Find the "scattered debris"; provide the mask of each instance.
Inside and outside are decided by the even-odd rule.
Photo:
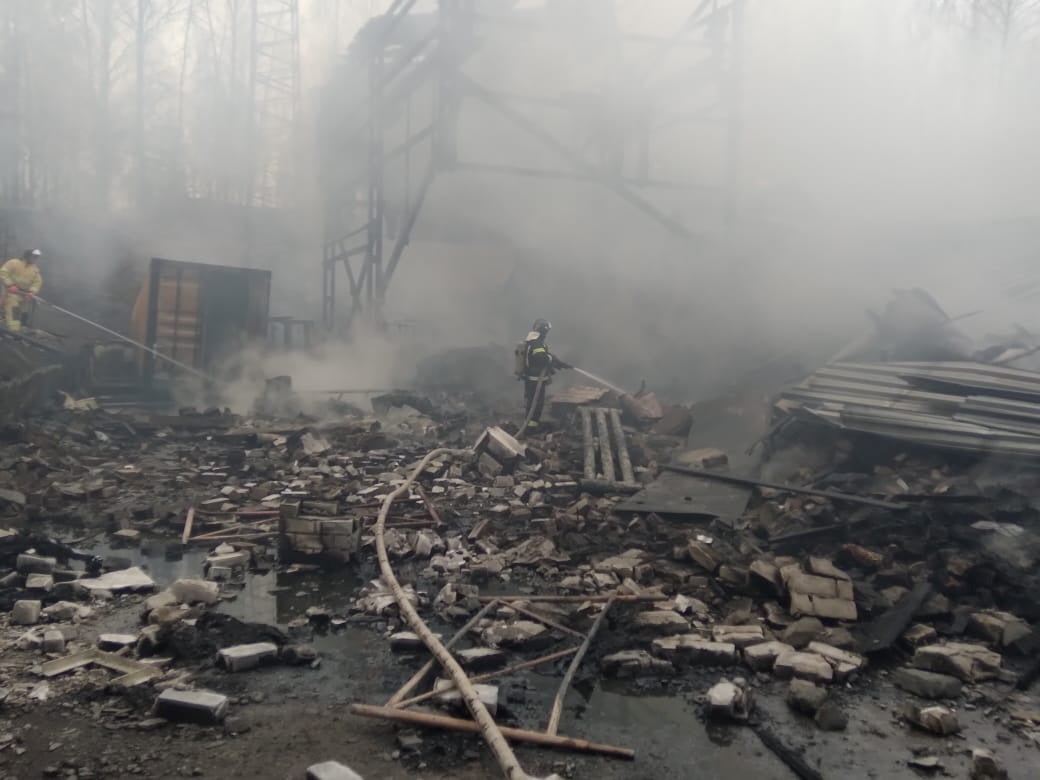
[[[753,706],[753,698],[752,693],[745,680],[741,678],[737,678],[732,681],[724,679],[712,687],[707,694],[709,713],[711,717],[739,721],[746,721],[750,716]]]
[[[168,689],[160,693],[155,703],[156,715],[171,720],[209,724],[221,722],[225,717],[228,706],[228,698],[223,695],[206,691],[195,691]]]

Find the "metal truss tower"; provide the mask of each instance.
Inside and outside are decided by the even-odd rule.
[[[540,10],[523,9],[506,0],[439,0],[435,13],[416,13],[417,0],[393,0],[386,13],[369,21],[351,45],[343,72],[348,86],[325,100],[347,102],[337,118],[325,122],[322,167],[325,204],[325,237],[323,255],[323,322],[331,330],[346,325],[362,311],[376,319],[434,181],[444,171],[478,171],[550,181],[583,181],[602,186],[668,232],[694,245],[701,238],[647,196],[653,189],[712,191],[719,211],[733,216],[740,157],[741,54],[744,0],[699,0],[690,4],[686,18],[669,37],[629,34],[618,29],[613,3],[608,0],[548,0]],[[464,66],[488,55],[500,62],[514,50],[516,72],[530,68],[534,39],[546,40],[597,87],[586,92],[550,95],[523,93],[515,85],[494,83],[479,65],[465,72]],[[721,181],[673,180],[654,175],[654,152],[664,129],[672,138],[707,124],[715,127],[722,141],[711,157],[724,161]],[[477,110],[490,113],[558,163],[537,166],[504,143],[496,159],[473,154],[473,138],[460,130],[464,103],[469,117]],[[365,72],[365,84],[350,81],[350,73]],[[350,297],[341,311],[343,276]],[[696,143],[693,130],[680,143]]]
[[[250,75],[250,90],[254,112],[253,145],[255,182],[254,189],[255,205],[269,207],[284,205],[293,201],[295,196],[295,177],[298,168],[296,131],[300,115],[301,89],[299,1],[295,0],[252,0],[252,29]]]

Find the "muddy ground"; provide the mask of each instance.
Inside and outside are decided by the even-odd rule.
[[[382,703],[424,660],[416,655],[391,655],[377,623],[324,632],[308,627],[294,636],[311,641],[323,657],[318,669],[277,667],[230,675],[212,668],[200,670],[196,684],[231,696],[228,721],[221,727],[148,723],[147,702],[107,695],[101,686],[11,712],[0,708],[0,733],[7,747],[0,751],[0,776],[11,778],[233,777],[300,778],[310,764],[334,758],[369,778],[477,778],[498,776],[496,765],[479,739],[406,729],[353,716],[348,708],[353,702]],[[521,746],[517,753],[527,771],[573,778],[786,778],[795,776],[744,726],[707,724],[701,717],[700,695],[727,671],[700,668],[668,680],[601,682],[590,663],[570,692],[560,733],[635,749],[637,760],[629,762]],[[1040,696],[1020,693],[1008,701],[1007,687],[977,686],[957,713],[963,734],[944,739],[912,731],[898,717],[907,697],[888,685],[883,665],[838,694],[851,718],[846,732],[826,733],[788,709],[784,701],[785,684],[764,676],[755,681],[759,718],[827,778],[910,778],[927,776],[906,764],[915,754],[939,756],[947,777],[969,777],[971,747],[983,745],[997,751],[1015,778],[1035,777],[1036,745],[1011,727],[1005,716],[1008,705],[1040,711]],[[345,607],[361,581],[352,569],[337,571],[250,575],[238,597],[221,605],[219,610],[246,620],[277,624],[284,629],[309,606]],[[561,668],[516,675],[503,685],[509,723],[535,729],[544,727]],[[206,552],[196,549],[175,562],[123,549],[161,582],[196,573]],[[129,595],[102,609],[87,630],[99,632],[136,629],[141,597]],[[10,649],[1,661],[5,677],[39,662],[39,656]],[[398,734],[420,736],[418,751],[401,748]],[[612,644],[610,625],[604,632],[604,644]]]

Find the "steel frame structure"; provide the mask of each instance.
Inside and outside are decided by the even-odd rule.
[[[396,34],[417,17],[415,0],[393,0],[387,12],[370,23],[352,64],[367,66],[367,105],[356,113],[364,119],[344,140],[345,146],[364,137],[365,165],[338,188],[335,197],[348,203],[340,215],[339,203],[327,204],[323,258],[323,324],[331,331],[364,311],[380,321],[382,304],[437,175],[443,171],[483,171],[547,180],[576,180],[598,183],[672,234],[693,243],[702,239],[647,198],[643,192],[650,188],[705,189],[705,182],[649,179],[650,131],[640,144],[635,173],[626,172],[623,166],[592,159],[587,151],[569,144],[523,109],[533,104],[542,110],[569,110],[565,102],[555,97],[523,96],[483,83],[463,72],[463,62],[479,49],[478,34],[490,28],[520,35],[533,31],[532,20],[516,10],[482,13],[481,0],[438,0],[434,24],[410,38]],[[669,117],[669,123],[720,123],[725,130],[726,183],[714,195],[732,216],[739,171],[741,123],[740,117],[744,0],[696,0],[686,19],[671,37],[620,34],[621,40],[652,48],[643,78],[674,49],[695,49],[702,54],[690,72],[715,84],[717,97],[691,111]],[[562,168],[536,168],[508,159],[493,163],[466,160],[457,139],[457,124],[462,101],[474,101],[491,110],[566,163]],[[388,171],[399,168],[398,189],[403,192],[401,215],[389,214],[387,199]],[[341,271],[349,284],[349,310],[339,317],[338,280]],[[430,90],[433,96],[421,117],[416,116],[420,90]],[[542,23],[541,33],[552,28]]]
[[[252,0],[252,21],[250,79],[250,90],[254,113],[254,197],[258,206],[274,207],[292,200],[293,176],[295,172],[295,134],[300,113],[301,91],[299,0]],[[259,135],[261,130],[267,143],[261,145]]]

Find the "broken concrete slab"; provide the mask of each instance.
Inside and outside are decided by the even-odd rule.
[[[216,604],[220,599],[220,585],[214,582],[198,579],[185,578],[177,580],[169,588],[170,592],[177,601],[183,604],[202,603],[208,605]]]
[[[519,620],[511,623],[505,623],[501,622],[493,624],[482,631],[481,636],[484,643],[494,648],[505,647],[520,649],[542,646],[552,639],[547,626],[531,621]]]
[[[250,558],[250,554],[242,550],[229,553],[215,554],[208,556],[205,563],[209,568],[225,568],[229,569],[242,568],[248,565]]]
[[[82,606],[73,602],[65,601],[60,601],[45,607],[42,611],[43,617],[49,620],[56,621],[70,621],[77,617]]]
[[[795,678],[791,680],[786,696],[786,702],[791,709],[802,714],[814,717],[829,695],[827,690],[808,680]]]
[[[952,675],[965,682],[976,682],[996,677],[1000,672],[1002,659],[999,654],[981,645],[962,643],[950,643],[945,645],[930,645],[917,648],[912,660],[913,666],[919,669]]]
[[[633,627],[644,634],[663,635],[684,634],[690,631],[690,622],[677,612],[669,610],[644,611],[636,615],[633,621]]]
[[[709,716],[716,719],[731,720],[742,722],[747,720],[753,708],[753,698],[750,690],[743,679],[739,678],[731,682],[727,679],[723,679],[709,690],[707,695],[708,711]]]
[[[696,540],[691,540],[687,546],[687,553],[690,559],[700,567],[709,573],[714,573],[719,567],[721,562],[714,551],[709,544]]]
[[[801,617],[785,629],[781,636],[782,641],[798,650],[804,649],[811,642],[819,638],[826,630],[822,622],[817,617]]]
[[[781,579],[790,594],[790,611],[793,616],[798,617],[805,615],[837,620],[854,621],[858,618],[853,586],[849,576],[824,559],[812,558],[810,562],[811,573],[806,573],[798,563],[783,566],[780,571]]]
[[[501,428],[496,426],[492,426],[485,429],[474,446],[474,450],[478,452],[486,452],[500,463],[507,463],[522,459],[527,456],[527,447]]]
[[[912,591],[898,603],[859,629],[860,648],[863,652],[872,653],[887,650],[897,641],[915,616],[922,617],[921,608],[931,596],[932,586],[927,582],[922,582],[915,585]]]
[[[679,635],[653,639],[652,651],[657,657],[665,659],[677,664],[714,666],[726,666],[735,664],[737,659],[737,650],[735,645],[727,643],[718,643],[707,640],[696,634]]]
[[[438,692],[434,698],[438,703],[459,707],[466,707],[461,692],[454,687],[454,683],[451,679],[440,678],[435,682],[433,691]],[[497,715],[498,705],[498,686],[476,683],[473,687],[478,697],[492,716]]]
[[[747,625],[729,626],[724,625],[712,627],[712,639],[717,642],[731,643],[742,649],[752,645],[764,643],[765,637],[762,627],[758,625]]]
[[[68,672],[80,667],[93,663],[96,657],[96,651],[86,651],[47,662],[41,665],[40,670],[40,674],[45,677],[51,677]]]
[[[630,549],[618,555],[613,556],[594,564],[592,571],[612,574],[621,579],[628,578],[636,579],[636,571],[650,559],[650,555],[645,551],[637,549]]]
[[[410,631],[398,631],[391,635],[389,639],[390,643],[390,648],[392,652],[419,652],[427,650],[419,635]]]
[[[144,612],[147,613],[162,607],[174,606],[178,604],[178,600],[169,589],[165,589],[145,599],[144,604]]]
[[[363,780],[362,777],[347,766],[335,761],[328,761],[313,765],[307,768],[306,776],[307,780]]]
[[[783,642],[774,640],[745,647],[743,651],[745,661],[749,667],[755,671],[763,672],[772,670],[777,658],[784,653],[794,652],[795,648]]]
[[[1002,648],[1010,646],[1024,638],[1032,632],[1028,623],[1012,614],[1007,612],[992,610],[972,614],[968,622],[967,631],[974,636],[981,638],[994,645]]]
[[[161,692],[155,703],[156,715],[173,721],[212,724],[222,722],[228,707],[228,698],[223,695],[207,691],[189,691],[168,689]]]
[[[500,668],[506,665],[508,659],[506,654],[500,650],[491,648],[476,647],[462,650],[455,653],[459,663],[467,669],[477,672],[489,671]]]
[[[991,751],[980,748],[973,748],[971,752],[972,759],[971,780],[1009,780],[1008,771]]]
[[[830,683],[833,679],[834,674],[833,669],[827,659],[813,653],[794,651],[778,656],[774,665],[774,673],[782,679],[789,679],[795,677],[821,683]]]
[[[939,736],[948,736],[960,732],[960,726],[956,717],[953,712],[944,707],[936,705],[922,708],[910,704],[904,714],[908,722],[923,730]]]
[[[219,664],[229,672],[238,672],[253,669],[265,662],[277,658],[279,651],[278,645],[268,642],[259,642],[228,647],[219,650],[217,656]]]
[[[938,638],[938,633],[934,627],[924,624],[913,624],[904,631],[901,638],[905,643],[911,647],[917,647],[932,642]]]
[[[75,582],[75,586],[90,593],[98,593],[106,591],[111,593],[145,591],[149,591],[155,589],[155,582],[139,567],[132,567],[126,569],[110,572],[97,578],[81,579]]]
[[[57,566],[57,559],[52,557],[40,556],[28,553],[20,553],[16,559],[16,570],[22,574],[52,574]]]
[[[866,658],[850,652],[836,648],[821,642],[813,641],[806,648],[807,652],[814,653],[823,657],[830,663],[834,671],[834,679],[840,682],[845,680],[852,674],[862,670],[867,664]]]
[[[54,577],[49,574],[35,573],[27,575],[25,585],[26,590],[33,590],[46,592],[50,592],[54,587]]]
[[[98,648],[104,651],[115,652],[127,647],[131,647],[137,644],[138,639],[137,635],[129,634],[105,633],[98,636]]]
[[[643,650],[625,650],[603,657],[600,663],[604,674],[619,678],[632,678],[647,675],[667,674],[674,670],[672,664],[663,659],[656,658]]]
[[[952,699],[957,697],[961,694],[963,686],[961,681],[955,677],[919,669],[907,668],[899,668],[892,675],[892,682],[898,687],[921,698],[933,700],[942,699]]]

